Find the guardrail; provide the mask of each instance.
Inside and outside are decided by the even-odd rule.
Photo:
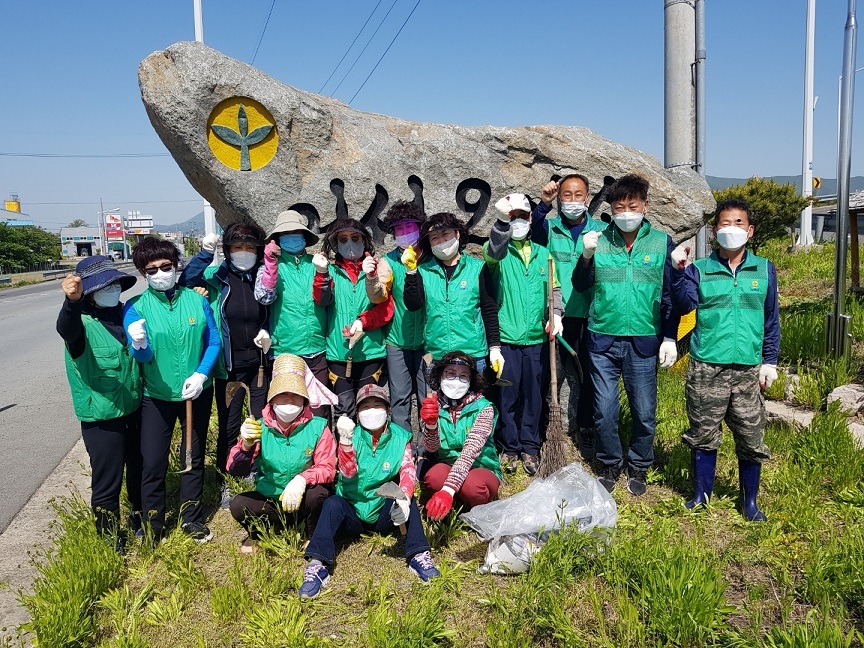
[[[60,270],[45,271],[41,274],[43,275],[43,280],[55,279],[63,277],[71,271],[68,269],[62,269]]]
[[[11,284],[11,277],[0,277],[0,284]]]

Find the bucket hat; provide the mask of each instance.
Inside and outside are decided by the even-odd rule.
[[[80,260],[76,266],[75,274],[82,279],[83,296],[89,295],[115,282],[119,282],[123,292],[134,286],[137,281],[137,277],[121,272],[115,268],[113,261],[106,256],[96,255]]]
[[[320,237],[308,228],[308,222],[305,216],[294,210],[287,210],[282,212],[278,215],[274,226],[268,236],[268,238],[275,238],[278,234],[290,232],[302,232],[305,238],[307,247],[313,245],[319,241]]]

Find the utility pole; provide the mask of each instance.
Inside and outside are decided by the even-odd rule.
[[[202,0],[193,0],[194,25],[195,29],[195,41],[203,44],[204,40],[203,35],[203,15]],[[214,210],[208,201],[204,200],[203,204],[204,222],[205,235],[217,232],[218,227]],[[214,257],[214,263],[217,262],[219,256],[217,253]]]
[[[848,0],[848,13],[844,31],[844,44],[841,93],[840,130],[837,171],[838,192],[837,197],[837,215],[835,261],[835,278],[832,313],[828,315],[826,330],[826,352],[834,357],[848,357],[851,350],[851,316],[845,314],[846,272],[849,220],[849,206],[852,130],[856,53],[857,29],[855,0]]]
[[[802,180],[802,196],[809,199],[813,193],[813,122],[815,106],[814,95],[815,7],[816,0],[807,0],[807,13],[805,59],[805,87],[803,131]],[[800,230],[797,245],[807,247],[813,244],[812,227],[812,202],[801,211]]]
[[[695,123],[696,141],[695,146],[696,170],[704,179],[705,173],[705,121],[706,109],[705,86],[705,64],[706,56],[705,33],[705,0],[696,0],[695,7],[695,71],[696,93],[695,103],[696,107]],[[706,234],[706,228],[704,224],[696,233],[695,258],[703,258],[706,254],[707,247]]]

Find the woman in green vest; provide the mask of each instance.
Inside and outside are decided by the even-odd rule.
[[[112,260],[104,256],[92,256],[78,262],[75,273],[65,277],[62,287],[66,297],[55,327],[65,342],[65,365],[76,415],[81,423],[82,437],[90,459],[91,473],[91,502],[97,531],[105,537],[113,538],[118,551],[123,553],[126,538],[119,534],[120,495],[125,465],[127,493],[132,511],[129,520],[133,532],[140,528],[141,492],[140,414],[141,382],[137,364],[130,354],[122,321],[121,292],[135,286],[136,277],[115,270]]]
[[[436,361],[451,351],[462,351],[474,358],[481,373],[485,368],[487,357],[492,368],[500,379],[504,364],[500,349],[498,306],[493,296],[494,290],[490,273],[482,261],[463,253],[468,240],[468,233],[464,223],[448,212],[431,215],[421,228],[420,245],[427,262],[406,271],[404,298],[406,308],[413,312],[426,309],[425,350]],[[407,249],[403,258],[407,265],[417,262]]]
[[[304,520],[307,538],[312,536],[323,504],[331,492],[330,486],[335,476],[336,444],[326,419],[313,415],[305,379],[307,366],[299,355],[283,354],[275,357],[267,404],[260,418],[249,418],[242,424],[238,442],[230,451],[227,464],[229,474],[246,477],[255,468],[255,490],[236,495],[230,502],[231,515],[247,530],[248,535],[241,545],[242,554],[256,551],[258,538],[263,527],[284,528],[287,513],[294,524]]]
[[[202,500],[206,443],[213,397],[210,373],[219,357],[221,346],[218,328],[208,300],[194,290],[177,285],[180,251],[168,241],[147,237],[133,248],[133,263],[148,282],[148,290],[127,302],[124,309],[124,323],[133,357],[140,363],[143,379],[143,396],[141,410],[142,502],[145,524],[149,524],[152,541],[160,537],[165,523],[166,503],[166,476],[169,465],[169,456],[175,425],[179,419],[184,430],[190,408],[192,416],[191,470],[181,474],[179,491],[181,528],[197,542],[208,542],[213,534],[204,522]],[[185,463],[186,449],[185,434],[181,436],[179,459]]]
[[[329,267],[329,275],[323,278],[322,289],[315,293],[316,304],[327,308],[327,328],[326,353],[333,390],[339,400],[333,412],[341,418],[336,429],[354,428],[356,391],[366,384],[379,384],[386,355],[384,342],[385,326],[393,317],[393,300],[390,294],[379,303],[373,304],[367,292],[366,277],[375,275],[375,267],[371,235],[365,226],[357,220],[345,218],[335,221],[330,227],[322,248],[323,254],[335,260]]]
[[[309,228],[307,218],[298,212],[288,209],[278,215],[265,247],[263,263],[256,276],[255,297],[262,305],[270,306],[270,322],[271,350],[273,355],[289,353],[301,356],[318,381],[325,385],[329,383],[328,365],[325,353],[327,324],[326,308],[313,297],[322,290],[328,273],[327,257],[320,253],[313,255],[307,252],[307,247],[315,245],[320,237]],[[331,408],[327,405],[312,408],[316,416],[329,417]]]
[[[450,512],[455,498],[469,507],[491,502],[497,496],[502,474],[492,435],[498,417],[497,410],[483,395],[485,384],[482,375],[478,373],[474,359],[464,352],[456,351],[447,354],[432,366],[428,380],[430,389],[436,390],[422,402],[420,417],[424,424],[422,444],[428,455],[422,469],[424,496],[429,498],[425,508],[427,515],[432,520],[442,519]]]
[[[302,599],[314,598],[328,585],[335,560],[337,536],[350,539],[359,537],[363,533],[393,533],[398,526],[405,537],[405,554],[409,569],[424,583],[440,574],[431,561],[430,548],[424,533],[418,507],[413,497],[416,484],[416,473],[412,458],[411,433],[389,420],[389,397],[385,388],[368,383],[357,394],[358,426],[340,433],[338,452],[339,473],[335,495],[325,500],[318,524],[304,554],[308,562],[299,594]],[[390,485],[397,497],[378,495],[379,489]]]

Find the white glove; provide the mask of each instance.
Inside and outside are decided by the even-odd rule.
[[[299,508],[306,488],[306,479],[300,475],[297,475],[289,482],[280,497],[282,507],[285,512],[294,512]]]
[[[262,432],[262,427],[260,422],[253,417],[248,417],[240,427],[240,434],[245,446],[250,447],[257,441],[260,439]]]
[[[139,319],[128,326],[127,331],[132,342],[133,349],[138,350],[148,347],[148,339],[145,327],[145,319]]]
[[[204,250],[213,253],[215,253],[218,242],[220,238],[218,234],[214,233],[209,234],[205,235],[202,242],[202,246]]]
[[[390,517],[395,527],[406,523],[410,513],[410,500],[404,499],[395,499],[390,511]]]
[[[194,400],[202,393],[204,384],[208,377],[204,374],[195,372],[184,382],[181,395],[184,400]]]
[[[341,415],[337,421],[337,430],[339,437],[339,443],[348,446],[352,445],[352,441],[354,430],[356,426],[354,421],[345,415]]]
[[[659,350],[658,357],[661,368],[670,368],[677,360],[677,345],[675,340],[671,338],[664,338]]]
[[[504,368],[505,361],[498,346],[493,346],[489,348],[489,354],[490,366],[496,372],[496,377],[500,379]]]
[[[377,262],[375,258],[370,255],[364,258],[361,266],[362,270],[366,275],[370,277],[374,277],[376,272],[377,266]]]
[[[672,263],[674,268],[679,270],[683,270],[689,262],[689,257],[690,248],[681,244],[674,249],[671,254]]]
[[[587,260],[593,257],[597,248],[600,235],[600,231],[589,231],[583,235],[583,249],[582,256]]]
[[[776,365],[766,364],[762,364],[759,369],[759,380],[760,388],[764,390],[769,388],[778,377]]]
[[[550,335],[550,339],[554,338],[554,337],[563,333],[563,324],[561,316],[553,313],[553,318],[551,324],[551,334],[550,331],[550,322],[547,322],[545,328],[546,333]]]
[[[362,323],[358,318],[350,325],[349,332],[350,336],[353,336],[364,331]]]
[[[325,273],[328,271],[328,267],[329,263],[327,257],[323,254],[319,252],[314,255],[312,259],[312,262],[315,267],[316,271],[320,273]]]
[[[265,329],[261,329],[253,339],[253,343],[259,348],[263,349],[266,353],[269,349],[271,342],[271,338],[269,334]],[[265,346],[265,341],[266,343],[266,349]]]

